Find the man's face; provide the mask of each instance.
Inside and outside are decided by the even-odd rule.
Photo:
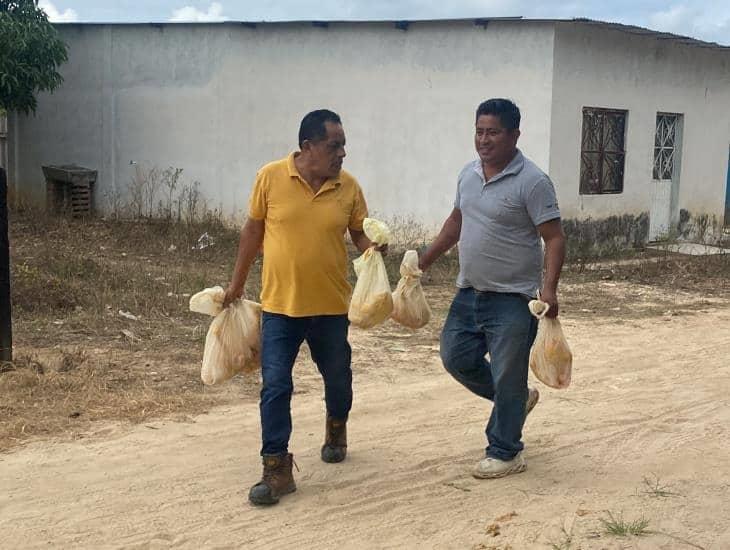
[[[309,143],[309,148],[312,165],[317,174],[322,177],[333,178],[338,176],[342,168],[343,160],[346,155],[345,148],[346,141],[344,131],[341,124],[333,123],[329,121],[325,122],[326,138],[319,141]]]
[[[503,127],[498,116],[492,115],[480,115],[476,121],[475,142],[475,147],[482,162],[486,164],[498,164],[509,162],[513,156],[520,133],[519,129],[510,130]]]

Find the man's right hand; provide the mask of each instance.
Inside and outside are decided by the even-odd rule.
[[[242,297],[243,297],[243,288],[235,288],[229,285],[225,292],[225,295],[223,303],[223,309],[225,309],[234,301]]]

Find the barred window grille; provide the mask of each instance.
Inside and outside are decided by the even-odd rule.
[[[678,126],[681,115],[673,114],[658,113],[656,119],[655,144],[654,149],[653,180],[671,180],[674,172],[676,146],[677,148]]]
[[[625,157],[625,139],[627,111],[621,110],[583,107],[583,116],[581,159],[580,194],[615,194],[623,192],[623,188]]]

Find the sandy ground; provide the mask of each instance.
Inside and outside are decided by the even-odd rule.
[[[690,309],[647,315],[595,315],[585,307],[562,321],[575,355],[573,385],[566,391],[553,391],[537,383],[543,396],[525,428],[527,472],[499,480],[482,481],[470,477],[471,466],[483,455],[485,422],[491,405],[468,393],[442,370],[438,357],[437,326],[413,334],[387,327],[375,332],[352,331],[356,395],[349,428],[349,454],[344,464],[328,465],[318,460],[324,421],[321,385],[312,363],[306,358],[297,366],[293,404],[294,432],[291,444],[299,470],[295,475],[299,489],[274,508],[258,509],[247,504],[247,488],[260,477],[258,410],[253,387],[234,405],[216,408],[185,423],[162,421],[138,425],[102,424],[80,441],[39,440],[0,456],[0,548],[480,548],[507,549],[730,548],[730,463],[728,390],[730,386],[730,306],[721,299]],[[610,513],[629,521],[645,517],[650,533],[642,537],[617,537],[607,534],[600,520]]]

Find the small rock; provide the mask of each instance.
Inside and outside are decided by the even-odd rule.
[[[119,310],[118,313],[121,316],[128,319],[136,321],[139,319],[138,317],[129,312],[121,310]]]

